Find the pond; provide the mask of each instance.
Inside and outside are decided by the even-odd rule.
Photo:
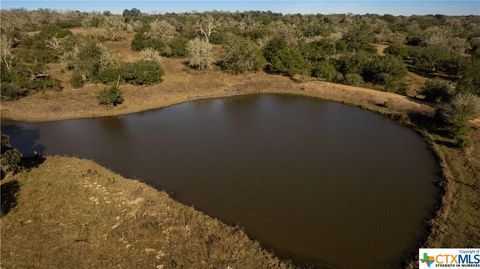
[[[383,116],[354,107],[306,97],[283,95],[251,95],[236,97],[194,101],[161,109],[121,116],[39,123],[4,122],[1,131],[10,135],[14,145],[28,155],[34,150],[43,154],[71,155],[91,159],[127,177],[141,179],[148,184],[168,192],[175,199],[231,224],[241,226],[250,237],[257,240],[280,256],[292,257],[297,261],[329,268],[399,268],[405,255],[416,249],[418,242],[426,236],[425,221],[431,217],[440,191],[436,184],[440,179],[440,170],[429,147],[417,133]]]

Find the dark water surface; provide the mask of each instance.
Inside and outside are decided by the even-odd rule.
[[[92,159],[127,177],[140,178],[149,184],[172,193],[174,198],[227,222],[243,227],[248,234],[279,253],[292,255],[301,260],[341,268],[396,268],[401,262],[402,256],[416,247],[416,243],[425,235],[424,221],[431,216],[439,189],[434,185],[439,178],[439,171],[432,153],[418,134],[382,116],[350,106],[303,97],[276,95],[254,95],[248,96],[196,101],[157,110],[124,116],[39,123],[4,122],[2,130],[12,136],[13,144],[27,154],[35,150],[45,154],[71,155]]]

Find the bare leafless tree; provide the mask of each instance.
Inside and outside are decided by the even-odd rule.
[[[86,33],[89,38],[92,36],[92,24],[93,16],[90,14],[88,14],[88,15],[83,18],[82,17],[81,24],[82,28],[84,29]]]
[[[113,16],[106,16],[103,23],[102,24],[102,28],[106,29],[107,38],[113,41],[118,40],[118,33],[124,29],[125,24],[122,18],[121,17]]]
[[[189,62],[189,65],[200,70],[208,69],[212,63],[211,56],[212,45],[205,40],[198,38],[189,41],[187,45],[187,49]]]
[[[12,39],[5,34],[2,34],[0,40],[0,56],[1,60],[9,71],[12,67],[15,56],[13,53],[12,48],[13,43]]]
[[[211,34],[215,32],[221,25],[221,20],[217,20],[212,17],[211,15],[207,15],[199,20],[197,24],[197,30],[196,30],[198,35],[203,37],[206,42],[209,43]]]
[[[150,29],[147,33],[148,36],[153,37],[167,41],[171,40],[175,35],[176,33],[176,28],[168,22],[164,20],[154,20],[148,25],[150,25]]]
[[[46,47],[47,47],[54,50],[58,51],[62,51],[63,49],[62,45],[67,38],[68,37],[63,37],[61,38],[57,36],[57,34],[50,39],[51,40],[46,40]]]

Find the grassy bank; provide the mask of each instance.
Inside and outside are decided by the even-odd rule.
[[[434,142],[434,147],[440,158],[440,162],[444,172],[444,181],[441,183],[445,190],[445,194],[443,197],[443,205],[439,211],[439,215],[431,221],[432,225],[432,232],[426,242],[426,246],[433,247],[478,247],[480,244],[480,200],[479,196],[480,188],[480,130],[477,128],[471,135],[471,140],[473,144],[467,151],[461,151],[450,146],[449,141],[445,139],[437,134],[430,135]]]
[[[191,208],[174,201],[165,192],[160,192],[135,180],[128,180],[90,161],[73,158],[53,156],[48,158],[36,168],[14,175],[8,175],[2,182],[2,207],[8,211],[0,220],[2,241],[1,258],[1,268],[262,268],[290,268],[288,264],[280,261],[248,238],[241,230],[226,225]]]

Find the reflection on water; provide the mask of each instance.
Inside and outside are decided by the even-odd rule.
[[[192,205],[210,215],[243,227],[248,234],[281,254],[293,255],[301,261],[338,268],[394,268],[399,266],[403,255],[414,248],[425,231],[424,220],[430,216],[438,190],[434,184],[438,179],[438,168],[428,147],[415,132],[399,125],[384,117],[349,106],[302,97],[275,95],[248,96],[190,102],[159,110],[125,116],[42,123],[6,123],[2,129],[12,136],[13,143],[27,153],[35,150],[49,154],[62,154],[90,158],[125,176],[144,179],[147,183],[172,193],[177,200]]]

